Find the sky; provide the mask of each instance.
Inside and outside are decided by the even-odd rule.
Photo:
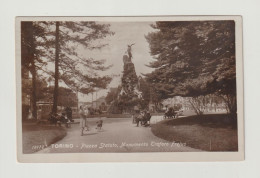
[[[123,56],[127,49],[127,45],[134,43],[136,44],[132,46],[132,56],[133,54],[132,62],[134,63],[136,72],[138,76],[142,73],[148,73],[152,71],[152,69],[146,66],[150,62],[154,60],[150,54],[149,45],[145,38],[148,33],[155,30],[149,25],[154,22],[110,22],[110,30],[116,33],[112,36],[107,37],[101,41],[109,45],[99,50],[92,50],[92,51],[84,49],[80,49],[80,54],[85,57],[90,57],[96,59],[105,59],[107,65],[114,65],[106,71],[100,74],[110,74],[121,75],[118,77],[114,77],[107,90],[100,90],[97,94],[97,98],[102,96],[106,96],[107,92],[108,92],[110,87],[116,87],[120,84],[121,76],[123,69]],[[89,102],[93,99],[91,94],[87,95],[79,93],[79,101],[84,102]],[[96,93],[94,96],[94,101],[96,98]]]

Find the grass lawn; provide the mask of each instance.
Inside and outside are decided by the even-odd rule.
[[[187,146],[207,151],[238,151],[237,122],[229,119],[226,114],[207,114],[209,115],[195,116],[190,116],[183,118],[165,120],[153,125],[152,126],[152,130],[153,134],[161,138],[172,142],[173,141],[177,142],[186,143]]]
[[[36,152],[50,145],[51,144],[56,142],[61,139],[66,135],[66,131],[63,127],[47,126],[43,126],[32,124],[28,124],[30,125],[23,125],[22,131],[23,133],[23,153],[27,154]]]

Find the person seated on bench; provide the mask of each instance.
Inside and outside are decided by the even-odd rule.
[[[60,117],[60,122],[65,124],[68,129],[69,126],[69,120],[66,116],[66,112],[65,114],[64,111]]]
[[[49,116],[49,119],[48,119],[50,123],[51,124],[55,124],[56,126],[57,120],[57,119],[54,113],[51,112]]]

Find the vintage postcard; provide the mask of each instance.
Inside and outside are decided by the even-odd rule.
[[[243,79],[242,42],[242,17],[238,16],[150,16],[146,17],[16,17],[16,51],[17,123],[17,158],[19,162],[142,162],[205,161],[240,161],[244,159]]]

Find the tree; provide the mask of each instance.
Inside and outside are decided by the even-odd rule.
[[[138,89],[140,90],[141,94],[142,98],[141,96],[140,105],[142,109],[144,109],[148,108],[149,103],[151,99],[150,94],[151,96],[151,88],[144,78],[140,77],[139,76],[138,83]]]
[[[227,111],[234,113],[236,112],[236,85],[235,56],[235,26],[234,21],[198,21],[184,22],[181,21],[177,22],[157,22],[152,27],[158,31],[149,33],[146,38],[150,46],[150,50],[151,54],[156,60],[148,65],[156,70],[151,73],[146,75],[147,79],[150,83],[155,84],[155,88],[163,99],[179,95],[180,96],[196,97],[203,96],[214,93],[227,98],[232,98],[225,101],[233,101],[226,105],[228,105],[230,109]]]
[[[48,22],[50,32],[48,38],[53,49],[50,53],[52,56],[55,52],[55,58],[50,58],[55,64],[54,79],[55,77],[55,84],[53,96],[53,113],[57,112],[58,97],[59,80],[63,81],[68,87],[77,92],[81,92],[87,94],[94,91],[95,88],[105,88],[111,82],[111,77],[107,76],[102,76],[98,75],[95,71],[103,71],[109,68],[111,66],[104,66],[105,60],[96,60],[82,56],[80,56],[78,48],[81,46],[89,50],[100,49],[108,44],[102,44],[100,40],[104,38],[108,35],[114,35],[109,29],[109,25],[105,24],[101,24],[94,22],[75,22],[63,21],[61,22]]]
[[[58,93],[60,94],[59,99],[58,106],[67,107],[65,106],[73,107],[77,107],[77,96],[75,92],[68,88],[60,86],[59,89]],[[45,80],[39,80],[41,81],[37,81],[37,85],[40,86],[38,91],[40,92],[37,95],[39,100],[47,102],[50,102],[50,99],[52,99],[54,90],[54,88],[53,86],[49,86],[45,85],[45,82],[42,82]]]
[[[60,41],[60,37],[59,33],[60,34],[59,30],[60,22],[56,22],[55,40],[55,72],[54,76],[55,80],[55,85],[53,95],[53,106],[52,113],[56,113],[57,111],[58,98],[59,92],[58,94],[59,86],[59,59],[60,43],[59,45]]]
[[[41,66],[46,64],[41,60],[41,57],[45,56],[45,52],[40,48],[39,47],[43,45],[46,41],[45,36],[45,30],[38,24],[40,23],[34,22],[29,21],[27,22],[21,22],[21,54],[22,74],[22,81],[26,81],[24,79],[29,78],[29,72],[31,73],[32,77],[32,82],[28,85],[32,85],[31,89],[28,89],[31,87],[27,85],[27,84],[23,82],[22,85],[22,92],[23,96],[29,94],[26,92],[30,91],[31,100],[32,106],[32,115],[35,120],[37,117],[37,108],[36,103],[38,99],[37,98],[37,72]]]

